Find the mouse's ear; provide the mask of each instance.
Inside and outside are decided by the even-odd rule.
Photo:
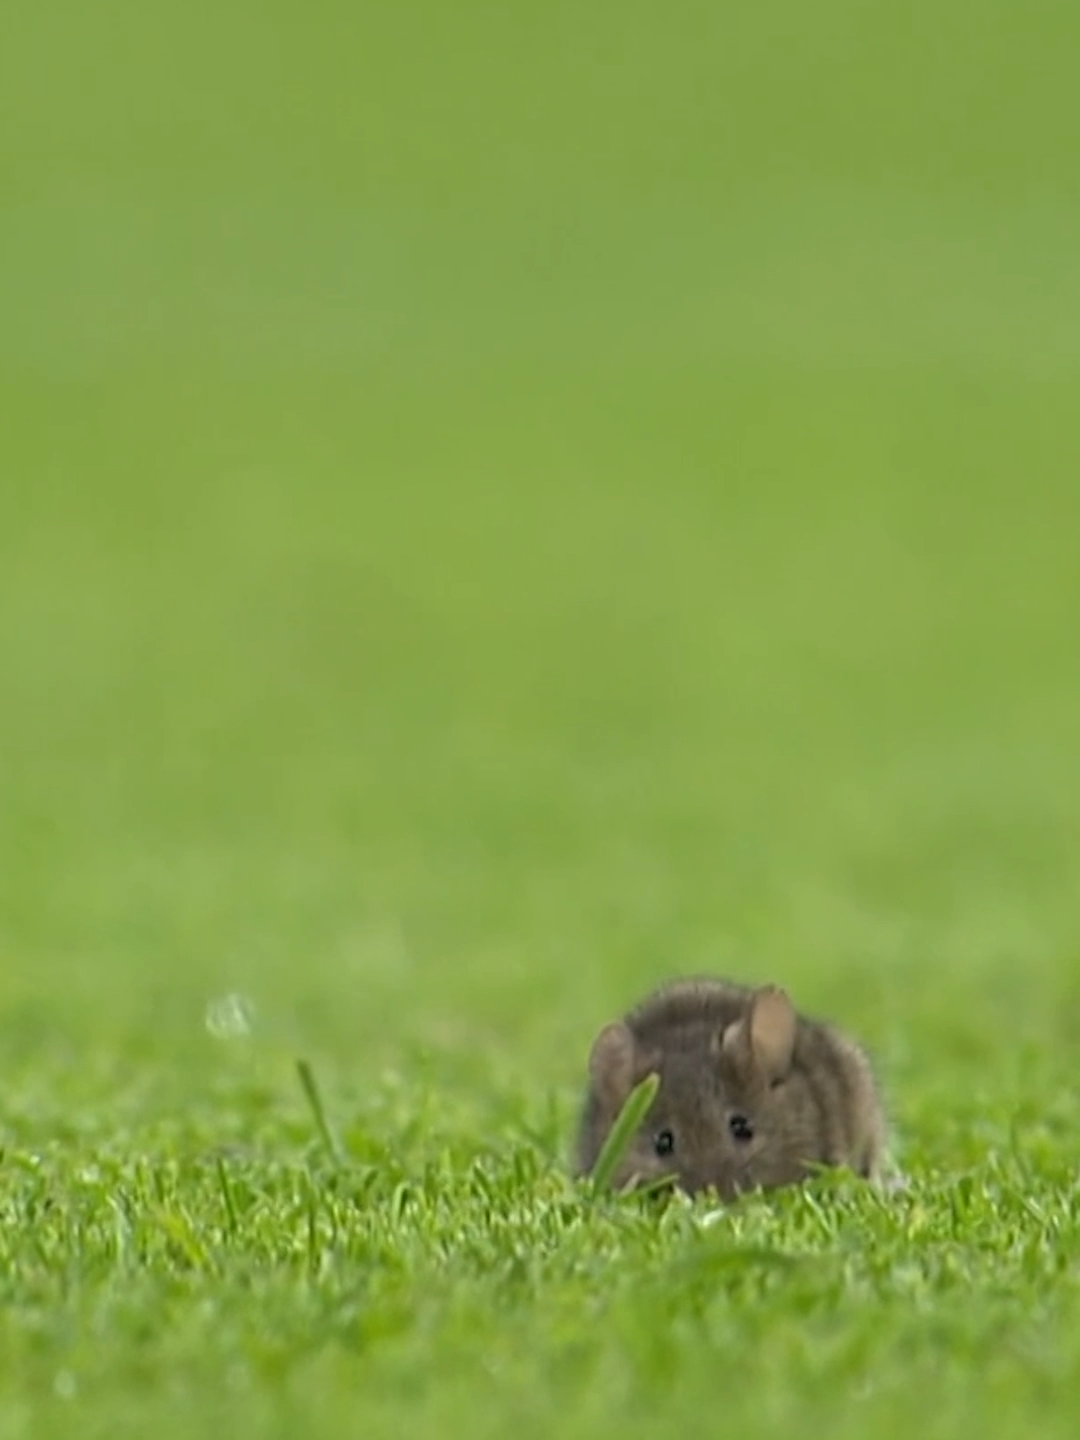
[[[635,1044],[633,1036],[627,1025],[621,1022],[614,1022],[601,1029],[593,1044],[588,1063],[590,1080],[597,1094],[606,1106],[618,1110],[632,1090],[635,1068]]]
[[[775,986],[764,986],[754,993],[748,1018],[749,1042],[754,1064],[773,1082],[784,1079],[791,1070],[796,1036],[797,1020],[793,1006],[785,991]]]

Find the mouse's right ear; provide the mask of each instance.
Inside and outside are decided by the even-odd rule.
[[[602,1029],[594,1041],[589,1058],[589,1075],[594,1090],[606,1106],[619,1110],[633,1087],[636,1053],[633,1035],[627,1025],[621,1022],[613,1022]]]

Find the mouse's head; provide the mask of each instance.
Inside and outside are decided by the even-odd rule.
[[[727,1023],[712,1023],[705,1017],[643,1040],[623,1021],[606,1026],[595,1040],[589,1061],[594,1142],[590,1166],[632,1088],[649,1073],[658,1073],[661,1084],[652,1106],[632,1140],[614,1178],[616,1185],[672,1177],[688,1193],[711,1189],[729,1199],[754,1188],[769,1188],[799,1180],[820,1156],[821,1139],[816,1106],[804,1076],[794,1067],[798,1020],[787,994],[773,986],[753,991],[742,1014]]]

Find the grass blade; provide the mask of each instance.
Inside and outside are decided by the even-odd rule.
[[[636,1197],[643,1198],[649,1198],[669,1192],[676,1186],[678,1176],[674,1173],[669,1173],[635,1186],[633,1192]]]
[[[654,1073],[647,1076],[630,1093],[605,1141],[593,1170],[593,1190],[599,1192],[609,1188],[613,1177],[630,1143],[632,1136],[644,1119],[652,1105],[660,1085],[659,1076]]]
[[[328,1122],[313,1071],[309,1063],[303,1059],[298,1059],[296,1063],[298,1077],[313,1114],[317,1130],[331,1158],[340,1162],[341,1156],[340,1148]]]
[[[219,1154],[216,1165],[218,1178],[227,1218],[229,1237],[235,1237],[238,1230],[238,1220],[230,1183],[223,1158]]]

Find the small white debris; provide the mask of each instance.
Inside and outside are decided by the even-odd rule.
[[[248,998],[238,993],[231,993],[211,1001],[207,1006],[205,1018],[206,1029],[215,1039],[230,1040],[248,1036],[251,1032],[254,1019],[254,1006]]]
[[[73,1373],[66,1369],[61,1369],[54,1377],[53,1386],[54,1392],[61,1400],[72,1400],[76,1396],[78,1389],[77,1379]]]
[[[710,1228],[722,1222],[724,1219],[729,1217],[729,1213],[722,1208],[718,1208],[708,1211],[699,1217],[698,1223],[701,1228]]]

